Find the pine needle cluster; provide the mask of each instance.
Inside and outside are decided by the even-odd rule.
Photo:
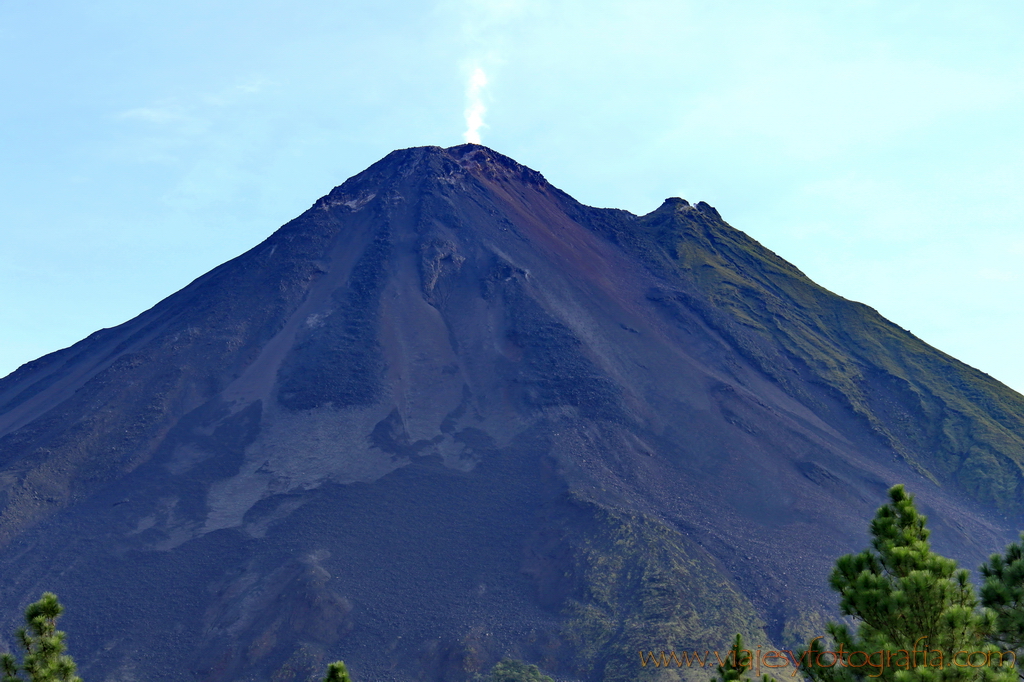
[[[982,604],[995,612],[996,624],[991,640],[1008,649],[1020,651],[1024,649],[1024,532],[1020,542],[1010,544],[1003,555],[995,554],[980,568],[985,581],[981,589]]]
[[[351,678],[343,661],[337,661],[328,665],[327,675],[322,682],[351,682]]]
[[[30,605],[25,612],[26,627],[19,628],[16,633],[16,640],[24,652],[23,661],[19,665],[14,656],[8,653],[0,655],[0,670],[3,674],[2,682],[64,682],[83,682],[76,675],[76,665],[70,656],[64,654],[66,648],[64,632],[56,630],[56,619],[64,612],[55,594],[46,591],[39,601]],[[20,673],[26,674],[27,678],[21,678]]]
[[[744,680],[744,676],[751,668],[753,664],[751,652],[745,649],[741,635],[737,633],[732,647],[724,662],[717,667],[718,678],[712,678],[711,682],[740,682]],[[761,682],[773,682],[772,678],[766,674],[761,677]]]
[[[871,548],[860,553],[840,557],[830,579],[831,587],[840,594],[840,612],[860,620],[855,631],[843,624],[831,623],[827,631],[835,643],[835,653],[825,653],[818,639],[804,653],[806,666],[803,670],[816,682],[862,682],[870,678],[892,682],[1018,682],[1012,657],[1004,657],[989,638],[996,625],[996,614],[980,605],[966,570],[958,569],[955,561],[931,552],[924,516],[917,511],[912,497],[899,484],[889,491],[889,503],[880,508],[871,524]]]

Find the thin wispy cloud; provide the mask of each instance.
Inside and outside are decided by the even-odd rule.
[[[466,143],[481,144],[480,129],[485,127],[484,116],[486,109],[482,96],[488,81],[486,74],[481,67],[476,67],[469,78],[466,93],[467,106],[465,110],[466,130],[463,135]]]
[[[183,101],[179,99],[167,99],[151,105],[133,108],[116,114],[116,118],[124,120],[136,120],[159,125],[188,123],[203,119],[214,109],[221,109],[249,102],[253,96],[261,94],[273,82],[260,78],[253,78],[239,84],[227,87],[209,94],[197,94]]]
[[[116,118],[127,120],[137,120],[155,124],[161,124],[176,123],[187,120],[189,118],[176,108],[153,106],[155,107],[141,107],[128,110],[118,114]]]

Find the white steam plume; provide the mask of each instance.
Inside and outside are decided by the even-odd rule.
[[[482,99],[482,90],[488,83],[486,74],[482,68],[477,67],[473,72],[469,80],[466,93],[467,101],[467,107],[464,112],[467,128],[464,134],[464,138],[467,143],[481,144],[480,129],[485,125],[483,119],[486,109]]]

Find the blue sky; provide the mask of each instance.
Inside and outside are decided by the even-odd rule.
[[[485,74],[476,80],[481,142],[526,164],[584,203],[648,213],[670,195],[711,202],[725,218],[838,294],[866,303],[942,350],[1023,391],[1024,209],[1024,4],[1013,2],[799,2],[457,0],[360,2],[179,0],[173,3],[2,0],[0,9],[0,373],[136,315],[213,267],[256,244],[327,191],[395,148],[462,143],[472,74]]]

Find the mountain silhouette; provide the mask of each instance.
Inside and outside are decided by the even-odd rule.
[[[0,633],[9,639],[25,605],[50,589],[65,603],[69,648],[86,680],[300,681],[322,677],[327,662],[344,658],[356,680],[468,680],[506,656],[532,662],[562,680],[674,680],[679,671],[640,667],[638,650],[724,650],[736,631],[756,643],[793,644],[819,634],[834,604],[826,579],[836,557],[867,545],[867,521],[891,484],[905,483],[929,514],[936,547],[973,567],[1010,537],[1024,504],[1024,397],[941,352],[866,307],[831,293],[721,218],[714,207],[673,197],[647,216],[583,206],[537,173],[479,144],[398,150],[335,189],[255,248],[206,274],[134,319],[23,366],[0,382]]]

